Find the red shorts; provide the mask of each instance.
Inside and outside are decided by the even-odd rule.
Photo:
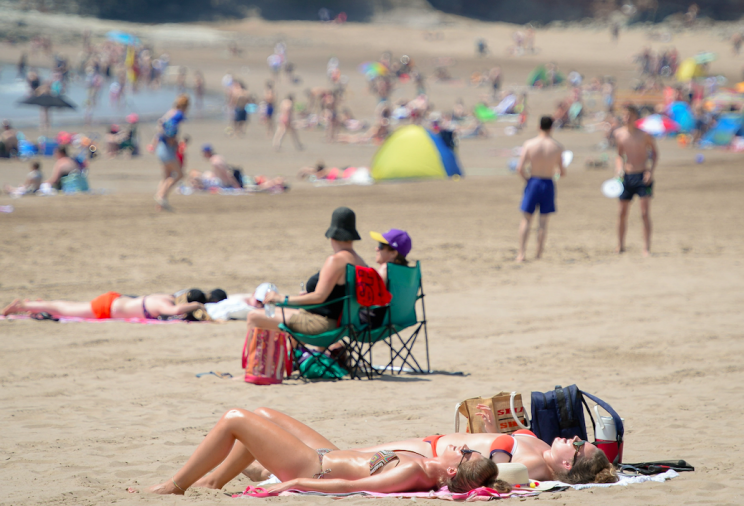
[[[99,296],[91,301],[91,309],[96,319],[107,319],[111,318],[111,306],[114,300],[118,299],[122,295],[116,292],[109,292]]]

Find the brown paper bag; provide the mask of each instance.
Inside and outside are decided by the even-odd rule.
[[[474,433],[482,433],[486,432],[483,420],[480,416],[477,416],[478,410],[476,406],[480,404],[485,404],[492,408],[497,432],[509,434],[519,429],[529,429],[530,425],[522,401],[521,394],[501,392],[491,397],[480,397],[468,399],[456,405],[455,416],[455,432],[459,432],[460,415],[464,416],[468,422],[467,432]]]

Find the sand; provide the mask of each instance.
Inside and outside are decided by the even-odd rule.
[[[611,403],[626,421],[626,462],[684,458],[697,469],[667,483],[541,495],[560,504],[741,504],[743,495],[736,460],[744,443],[742,341],[742,255],[744,251],[741,155],[711,151],[696,165],[695,150],[679,148],[673,140],[660,140],[661,158],[652,208],[654,223],[653,256],[642,259],[639,206],[632,205],[627,254],[614,254],[617,203],[602,196],[598,189],[611,171],[584,169],[584,160],[598,155],[599,133],[556,132],[556,138],[577,154],[567,176],[558,183],[558,212],[551,220],[545,258],[534,262],[534,236],[525,265],[514,264],[522,185],[499,152],[521,144],[533,131],[508,138],[500,125],[489,140],[463,140],[459,153],[468,176],[462,180],[319,189],[296,181],[288,194],[230,197],[209,195],[173,196],[174,214],[157,214],[151,198],[160,172],[155,157],[94,161],[91,185],[109,190],[105,195],[0,200],[16,210],[0,216],[0,303],[17,297],[87,300],[108,290],[142,294],[196,286],[244,292],[269,279],[287,294],[318,269],[331,249],[323,236],[333,209],[344,204],[356,210],[361,236],[358,251],[372,263],[375,245],[367,231],[403,227],[414,237],[411,258],[422,262],[433,370],[466,373],[461,377],[442,374],[307,384],[294,379],[270,388],[194,374],[214,370],[240,375],[240,353],[245,335],[245,323],[146,326],[113,322],[84,324],[0,320],[0,490],[0,504],[235,504],[229,496],[250,484],[246,478],[235,479],[223,491],[189,490],[185,499],[126,494],[126,487],[155,484],[171,477],[227,408],[272,406],[305,421],[343,447],[451,431],[454,403],[469,397],[514,390],[524,395],[574,383]],[[409,53],[430,71],[432,58],[445,54],[457,57],[456,76],[463,78],[498,61],[505,69],[506,83],[521,83],[534,64],[549,59],[591,75],[615,72],[626,85],[633,76],[630,56],[647,42],[642,31],[627,32],[615,48],[606,33],[583,29],[538,31],[541,55],[509,60],[500,50],[485,62],[472,57],[474,36],[486,36],[494,47],[505,47],[512,27],[461,21],[444,29],[444,42],[425,42],[421,31],[386,25],[326,27],[305,23],[270,23],[253,20],[209,27],[266,42],[284,36],[299,42],[288,50],[307,86],[323,84],[326,58],[336,53],[352,80],[351,106],[358,117],[370,117],[374,104],[354,68],[386,49]],[[325,144],[322,132],[299,132],[308,149],[296,153],[289,143],[276,155],[259,124],[250,124],[247,139],[226,138],[219,119],[193,119],[184,128],[197,145],[207,141],[249,173],[291,174],[321,157],[330,165],[368,165],[375,147]],[[271,43],[250,45],[241,61],[226,58],[223,46],[165,46],[175,62],[203,69],[214,92],[225,70],[242,69],[250,87],[258,90],[267,76],[264,63]],[[705,48],[722,54],[713,69],[734,77],[742,63],[731,58],[725,45],[713,30],[682,34],[674,40],[684,56]],[[484,89],[431,83],[434,104],[446,109],[461,95],[472,106]],[[552,91],[531,95],[531,124],[566,92]],[[0,162],[1,180],[15,183],[27,172],[24,162]],[[270,500],[274,502],[331,504],[328,498]],[[188,166],[205,168],[192,147]],[[396,97],[411,96],[410,86],[397,91]],[[143,125],[143,140],[152,134],[152,125]],[[3,56],[11,62],[17,48]]]

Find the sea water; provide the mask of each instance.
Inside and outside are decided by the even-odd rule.
[[[127,114],[134,113],[139,115],[141,121],[152,121],[163,115],[171,106],[178,93],[174,86],[164,86],[153,90],[142,85],[137,93],[132,93],[128,86],[119,104],[112,104],[109,99],[109,87],[112,81],[108,79],[101,88],[96,106],[92,111],[92,123],[123,123]],[[40,112],[38,106],[17,103],[29,96],[29,89],[25,81],[17,77],[17,70],[15,66],[5,65],[0,67],[0,119],[9,119],[15,127],[35,127],[39,125]],[[85,122],[87,91],[83,78],[76,75],[68,83],[64,97],[70,102],[76,105],[76,109],[51,109],[50,113],[53,126],[71,125],[80,125]],[[221,113],[223,98],[218,95],[205,95],[202,111],[195,110],[193,95],[189,115],[210,117]],[[37,69],[42,81],[49,80],[50,72],[45,69]]]

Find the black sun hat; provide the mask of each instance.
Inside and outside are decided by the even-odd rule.
[[[326,238],[334,239],[338,241],[347,241],[362,240],[356,229],[356,220],[355,213],[350,209],[346,207],[340,207],[333,211],[330,228],[325,233]]]

